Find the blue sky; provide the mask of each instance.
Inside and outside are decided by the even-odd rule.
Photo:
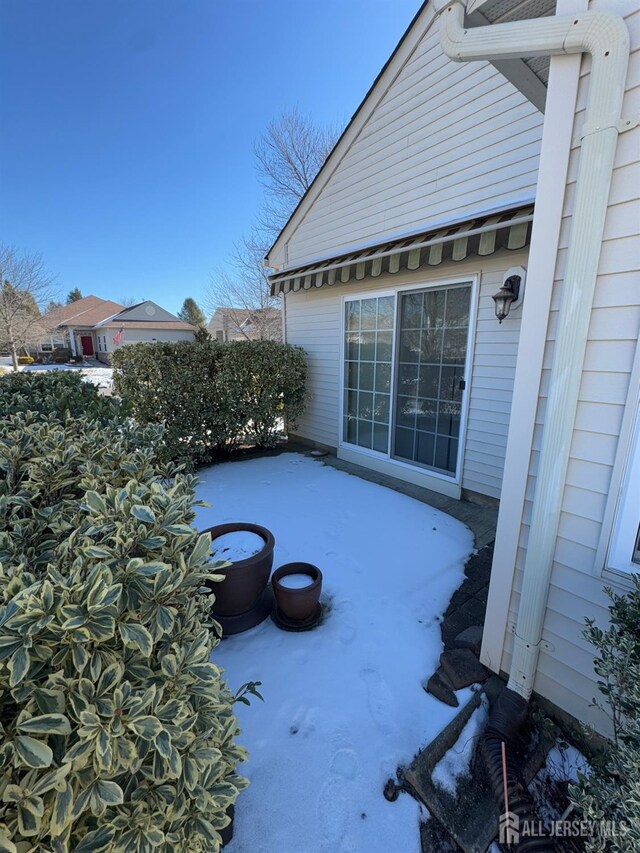
[[[125,0],[0,0],[3,38],[0,67],[3,128],[0,137],[0,239],[43,256],[63,296],[74,287],[105,298],[149,298],[176,312],[187,295],[200,300],[213,271],[223,265],[234,242],[249,229],[262,192],[255,173],[253,146],[270,120],[296,105],[319,123],[346,124],[419,7],[419,0]]]

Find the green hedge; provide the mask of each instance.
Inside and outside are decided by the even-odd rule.
[[[280,418],[284,418],[289,426],[293,426],[304,408],[306,375],[306,362],[302,349],[270,341],[249,341],[226,343],[202,341],[173,343],[144,343],[126,346],[113,354],[114,392],[131,404],[133,415],[140,424],[162,421],[165,425],[165,454],[173,460],[188,459],[197,466],[216,458],[221,451],[229,451],[244,443],[268,448],[276,443]]]
[[[238,728],[232,709],[233,697],[209,655],[218,641],[208,628],[209,599],[201,593],[205,578],[211,577],[210,539],[192,528],[195,478],[160,464],[154,449],[163,443],[161,427],[137,428],[129,421],[110,424],[80,416],[68,418],[63,405],[50,404],[46,421],[18,398],[14,413],[0,422],[0,851],[48,853],[218,851],[228,809],[246,783],[235,771],[245,752],[234,743]],[[59,391],[72,382],[48,374],[43,378]]]
[[[104,422],[109,422],[127,416],[128,408],[119,401],[99,395],[97,387],[83,379],[79,372],[53,370],[52,371],[12,373],[0,376],[0,417],[23,414],[29,411],[38,413],[39,419],[60,421],[84,416]]]

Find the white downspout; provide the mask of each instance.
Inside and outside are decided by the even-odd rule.
[[[552,367],[552,380],[546,409],[520,599],[510,676],[508,687],[528,700],[533,690],[547,602],[592,305],[618,135],[629,53],[629,33],[621,17],[609,12],[588,12],[574,16],[556,16],[469,29],[464,28],[465,5],[459,0],[441,7],[441,44],[446,55],[455,61],[489,60],[590,52],[592,61],[589,90],[582,141]]]

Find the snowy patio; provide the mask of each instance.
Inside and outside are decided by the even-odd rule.
[[[252,784],[238,799],[234,835],[228,853],[304,851],[310,853],[347,853],[378,850],[419,853],[420,807],[405,793],[394,804],[382,797],[384,783],[448,724],[457,712],[423,691],[422,682],[436,668],[441,650],[440,619],[452,595],[464,579],[463,567],[473,548],[472,534],[462,523],[414,499],[324,465],[300,454],[287,455],[219,465],[202,471],[198,495],[212,506],[198,509],[196,523],[201,529],[227,521],[247,521],[267,526],[276,538],[274,569],[285,562],[303,560],[317,565],[324,574],[323,597],[331,609],[322,625],[307,633],[286,633],[269,620],[243,634],[224,640],[212,656],[224,669],[232,690],[249,680],[261,680],[265,703],[254,698],[250,707],[237,704],[242,743],[249,751],[249,760],[242,770]],[[461,706],[471,696],[469,687],[457,693]]]

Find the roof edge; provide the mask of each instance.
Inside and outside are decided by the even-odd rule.
[[[318,172],[308,188],[292,212],[276,238],[271,245],[265,255],[265,262],[267,260],[305,201],[316,185],[327,168],[337,150],[381,80],[385,73],[392,63],[425,9],[429,4],[430,0],[424,0],[391,54],[383,66],[353,114]]]

